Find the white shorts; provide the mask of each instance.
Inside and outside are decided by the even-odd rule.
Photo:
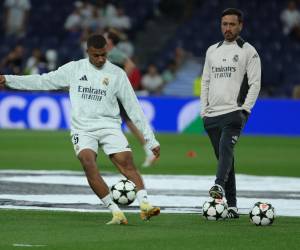
[[[95,132],[89,132],[71,133],[72,142],[73,144],[76,155],[77,155],[84,149],[89,149],[93,150],[98,155],[98,149],[100,145],[106,155],[127,151],[131,151],[129,144],[126,137],[120,129],[102,129]]]

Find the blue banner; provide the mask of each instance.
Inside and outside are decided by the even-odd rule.
[[[48,129],[52,130],[63,129],[69,129],[70,125],[70,114],[71,106],[67,93],[61,93],[37,92],[33,93],[29,92],[0,92],[0,128],[29,129]],[[163,132],[180,133],[187,132],[204,133],[203,129],[202,122],[199,116],[200,110],[200,103],[199,98],[165,97],[141,97],[139,100],[145,114],[154,130],[158,132]],[[257,101],[244,131],[245,134],[268,135],[293,135],[300,136],[300,101],[288,100],[261,99]]]

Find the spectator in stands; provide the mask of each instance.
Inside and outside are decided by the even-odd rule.
[[[87,17],[88,18],[83,18],[85,24],[84,23],[84,28],[87,28],[91,30],[92,32],[103,33],[104,30],[106,26],[106,21],[101,15],[101,11],[100,13],[99,9],[94,6],[93,7],[91,16]]]
[[[173,59],[172,61],[168,63],[167,68],[163,71],[162,76],[162,78],[165,84],[170,82],[174,80],[176,75],[177,68],[176,63]]]
[[[105,18],[103,16],[101,9],[97,7],[98,6],[92,4],[87,1],[82,1],[84,2],[79,2],[78,1],[77,6],[79,6],[79,12],[81,20],[81,28],[84,29],[90,29],[93,33],[97,32],[102,33],[106,25],[107,27]]]
[[[117,30],[125,31],[130,29],[131,27],[131,22],[130,17],[126,15],[123,7],[119,6],[118,6],[116,10],[116,15],[109,18],[108,23],[107,23],[109,27],[119,29]]]
[[[67,18],[65,22],[64,27],[68,32],[72,33],[76,33],[80,32],[82,23],[80,12],[81,4],[77,2],[75,5],[75,9],[73,11]]]
[[[129,40],[127,35],[124,32],[123,35],[119,38],[121,38],[121,40],[118,44],[117,46],[123,53],[127,55],[127,57],[132,58],[134,54],[134,47],[130,40]]]
[[[183,65],[186,60],[188,56],[188,55],[184,49],[178,46],[178,48],[177,46],[174,52],[174,57],[175,63],[177,68],[179,68]]]
[[[23,71],[24,54],[24,50],[23,46],[19,45],[17,45],[13,50],[9,52],[7,56],[6,55],[2,61],[1,60],[0,67],[1,71],[5,73],[10,74],[18,75],[22,73]]]
[[[154,64],[150,64],[147,69],[147,70],[146,74],[142,77],[141,83],[143,88],[151,95],[157,95],[161,94],[164,83],[162,78],[158,71],[157,67]]]
[[[5,0],[4,5],[5,11],[4,18],[5,34],[8,35],[13,35],[18,37],[22,37],[26,34],[27,22],[28,22],[29,12],[31,7],[30,0]]]
[[[298,40],[300,40],[300,13],[298,9],[295,1],[289,1],[286,9],[282,11],[281,16],[281,20],[283,24],[283,33],[297,39]]]
[[[38,74],[47,73],[48,71],[48,69],[46,59],[42,52],[39,48],[35,48],[34,50],[33,48],[32,54],[27,60],[25,68],[25,74]]]
[[[76,5],[79,7],[80,15],[84,23],[85,20],[89,20],[93,15],[94,10],[94,6],[87,0],[81,0],[83,1],[79,1],[75,2],[75,6]]]
[[[116,7],[112,1],[110,0],[96,0],[96,6],[100,9],[101,13],[101,16],[104,17],[105,20],[108,27],[110,27],[111,20],[116,16],[117,16],[117,11]]]
[[[45,54],[45,56],[46,58],[48,71],[52,71],[56,69],[57,67],[57,51],[54,49],[48,49]]]
[[[117,11],[115,6],[112,2],[111,0],[96,0],[95,2],[96,6],[100,9],[101,13],[101,16],[104,17],[107,23],[110,23],[111,18],[112,18],[117,15]]]
[[[131,59],[119,49],[118,50],[117,46],[120,40],[120,32],[114,29],[112,29],[107,32],[104,35],[107,41],[108,59],[108,60],[124,69],[126,72],[128,76],[131,72],[135,67],[135,66]]]
[[[133,88],[136,92],[141,90],[141,81],[142,75],[140,69],[136,66],[135,66],[133,70],[132,70],[128,76],[128,77]],[[135,65],[137,65],[136,60],[137,60],[136,58],[132,58],[132,60]]]

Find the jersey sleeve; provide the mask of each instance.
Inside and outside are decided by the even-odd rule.
[[[72,75],[73,67],[73,62],[64,65],[60,67],[55,71],[54,71],[40,75],[36,74],[32,75],[21,76],[13,75],[5,75],[6,81],[6,85],[14,89],[25,90],[55,90],[67,87],[69,87],[70,83],[70,76]]]
[[[248,52],[248,60],[246,69],[247,73],[249,88],[245,101],[242,107],[244,109],[248,112],[250,113],[252,108],[254,105],[258,97],[261,86],[261,63],[259,55],[253,47],[250,47],[250,48]]]
[[[146,146],[150,149],[152,149],[160,145],[155,138],[154,134],[142,110],[134,91],[124,71],[122,71],[119,80],[119,88],[117,92],[117,98],[122,104],[127,114],[131,120],[143,135],[146,142]]]
[[[208,106],[208,95],[210,79],[210,74],[209,57],[209,53],[210,49],[208,49],[206,53],[205,61],[203,69],[201,85],[201,94],[200,98],[201,104],[201,117],[203,117],[206,115],[206,111]]]

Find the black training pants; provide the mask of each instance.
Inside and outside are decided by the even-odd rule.
[[[245,111],[239,110],[233,112],[213,117],[204,117],[204,126],[213,146],[216,157],[218,161],[217,171],[215,183],[220,185],[224,188],[228,206],[232,207],[236,207],[236,186],[234,164],[234,147],[246,122],[248,118],[248,113]]]

